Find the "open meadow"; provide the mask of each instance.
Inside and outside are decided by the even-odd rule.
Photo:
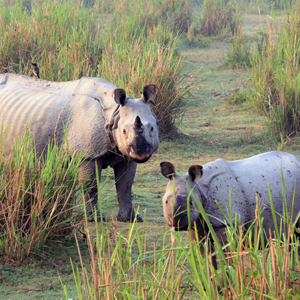
[[[103,212],[110,220],[101,224],[88,223],[75,217],[67,225],[69,230],[51,231],[34,246],[26,237],[33,234],[29,231],[20,232],[16,227],[5,227],[8,222],[3,203],[7,196],[9,180],[3,178],[16,170],[10,165],[12,172],[8,172],[0,154],[0,284],[0,299],[230,299],[300,299],[300,286],[299,241],[293,238],[294,225],[288,216],[282,217],[287,229],[284,240],[280,243],[279,234],[266,245],[260,244],[261,220],[259,216],[254,224],[258,233],[251,243],[251,233],[239,231],[233,224],[228,230],[228,244],[223,247],[216,241],[218,271],[213,268],[207,242],[205,246],[205,257],[201,256],[199,248],[190,242],[186,232],[175,232],[177,244],[171,245],[171,232],[163,217],[162,199],[168,180],[160,173],[160,161],[171,161],[180,175],[186,173],[190,165],[207,163],[218,158],[235,160],[274,150],[289,152],[300,158],[300,87],[299,83],[300,55],[300,1],[218,0],[193,1],[189,0],[127,0],[81,0],[52,1],[48,0],[0,0],[0,74],[8,72],[32,76],[31,62],[35,61],[39,64],[41,80],[66,81],[78,79],[83,76],[100,77],[125,90],[130,96],[138,96],[144,85],[150,83],[158,84],[159,92],[152,109],[158,117],[161,135],[159,148],[149,161],[138,165],[133,187],[133,206],[144,219],[143,223],[124,223],[116,221],[118,206],[114,183],[114,171],[109,168],[103,170],[99,188]],[[74,192],[79,210],[83,211],[82,198],[83,188]],[[75,160],[72,176],[76,179],[76,167],[80,162]],[[57,148],[52,158],[63,156]],[[8,237],[17,240],[9,246]],[[20,194],[27,188],[20,185]],[[229,15],[220,15],[227,10]]]

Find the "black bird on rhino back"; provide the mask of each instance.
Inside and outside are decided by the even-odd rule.
[[[98,208],[97,188],[95,184],[96,172],[96,164],[100,175],[101,170],[110,166],[114,169],[119,206],[118,221],[131,221],[134,217],[131,192],[133,180],[135,175],[137,163],[146,162],[157,149],[159,145],[159,131],[156,117],[151,111],[149,104],[156,94],[157,87],[153,84],[145,85],[141,99],[134,99],[128,96],[123,89],[118,88],[104,79],[84,77],[78,80],[67,82],[52,82],[14,74],[1,74],[0,79],[0,120],[3,130],[8,130],[7,138],[4,151],[4,159],[9,158],[11,147],[17,134],[21,136],[25,133],[26,128],[25,124],[29,123],[37,153],[41,154],[47,147],[50,141],[54,139],[61,145],[64,141],[64,132],[66,137],[71,156],[82,149],[85,159],[80,168],[80,178],[89,178],[90,190],[86,200],[91,200],[87,206],[89,215]],[[136,220],[143,221],[139,215]]]
[[[33,67],[33,71],[34,75],[38,78],[40,78],[39,73],[39,69],[37,65],[37,63],[31,63]]]

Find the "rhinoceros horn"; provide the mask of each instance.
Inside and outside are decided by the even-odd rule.
[[[137,132],[143,132],[143,128],[142,127],[143,125],[139,116],[137,116],[134,123],[134,130]]]

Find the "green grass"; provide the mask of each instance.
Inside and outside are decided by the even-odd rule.
[[[300,16],[300,2],[296,1],[293,7],[285,16],[283,23],[278,27],[270,22],[268,32],[261,33],[261,42],[257,44],[256,50],[253,57],[253,97],[252,102],[263,111],[270,119],[270,129],[274,135],[285,135],[290,136],[298,134],[300,130],[299,115],[299,73],[299,61],[300,57],[299,50],[299,32],[298,27]]]
[[[229,34],[233,35],[241,21],[240,20],[240,9],[235,1],[209,0],[205,0],[203,3],[203,10],[200,25],[199,31],[205,36],[215,36],[224,37]]]
[[[16,137],[15,145],[11,152],[11,158],[6,161],[0,155],[0,188],[0,254],[4,261],[10,262],[14,261],[20,263],[29,257],[31,253],[37,253],[44,244],[53,238],[58,239],[69,235],[82,217],[82,202],[76,203],[77,196],[84,187],[84,180],[80,185],[78,178],[79,174],[78,169],[83,157],[79,153],[71,159],[68,152],[63,147],[58,147],[55,143],[49,144],[46,158],[38,157],[31,142],[31,135],[29,132],[23,137]],[[81,212],[77,207],[81,207]]]
[[[264,242],[261,212],[258,207],[257,217],[247,231],[243,233],[241,227],[233,223],[226,217],[228,224],[227,238],[228,242],[224,245],[219,242],[213,229],[210,224],[210,233],[214,242],[216,251],[210,254],[208,243],[204,239],[204,255],[200,253],[200,248],[177,233],[172,233],[176,242],[170,243],[170,234],[166,233],[160,237],[160,245],[158,249],[158,239],[149,240],[146,228],[147,223],[138,225],[133,223],[124,230],[120,229],[114,221],[108,224],[101,223],[92,230],[87,229],[87,242],[92,262],[87,267],[81,259],[81,266],[77,267],[71,261],[74,279],[77,288],[76,299],[110,299],[116,297],[123,299],[182,299],[231,299],[243,299],[247,297],[255,298],[259,296],[266,300],[269,296],[273,299],[281,298],[292,299],[299,294],[297,282],[299,278],[299,258],[298,253],[299,241],[294,239],[293,234],[294,226],[288,213],[282,216],[282,225],[281,230],[274,233],[274,238],[267,243]],[[215,270],[212,265],[211,258],[215,254],[218,259],[219,270]],[[200,204],[199,204],[201,215],[207,221],[208,217]],[[68,286],[64,285],[65,296],[69,298]],[[274,209],[271,202],[274,220],[276,220]],[[223,294],[217,293],[219,288]],[[282,236],[284,241],[279,242]],[[291,246],[288,245],[291,237]],[[194,289],[189,289],[190,284]]]

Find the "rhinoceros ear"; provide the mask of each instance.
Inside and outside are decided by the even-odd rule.
[[[192,182],[193,181],[197,180],[201,178],[203,174],[203,167],[200,165],[194,165],[190,166],[190,167],[188,171],[189,178]]]
[[[154,84],[148,84],[150,85],[146,85],[143,90],[143,94],[141,99],[146,103],[151,103],[154,98],[155,98],[157,91],[157,86]]]
[[[162,175],[167,178],[171,180],[172,180],[172,179],[175,174],[175,168],[173,164],[169,162],[162,162],[160,163],[161,171]]]
[[[127,98],[125,90],[120,88],[118,88],[114,90],[113,95],[114,98],[116,103],[122,106],[124,106],[126,103]]]

